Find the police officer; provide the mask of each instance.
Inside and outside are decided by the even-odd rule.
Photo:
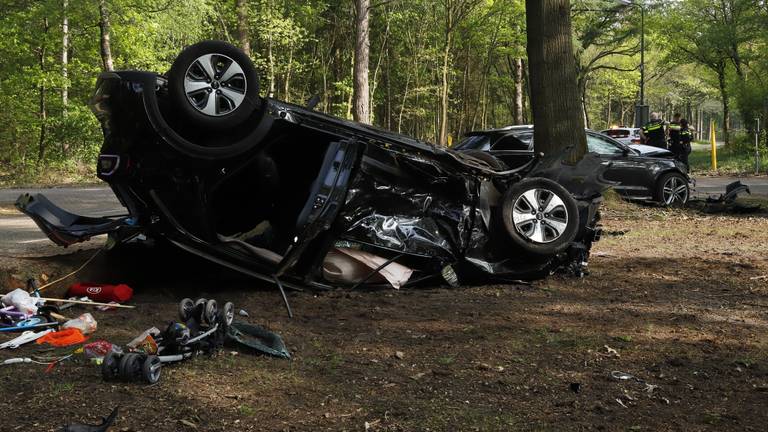
[[[667,149],[666,140],[665,123],[660,118],[659,113],[653,112],[650,117],[651,119],[641,130],[641,137],[646,145]]]
[[[670,149],[675,155],[676,159],[688,166],[688,157],[692,150],[691,144],[693,140],[693,130],[690,129],[687,119],[680,120],[679,139],[677,144],[673,143]]]
[[[672,122],[669,123],[667,127],[667,133],[669,146],[670,150],[671,148],[680,146],[681,117],[681,113],[675,113],[673,116]]]

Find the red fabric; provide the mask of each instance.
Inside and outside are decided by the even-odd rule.
[[[67,297],[79,297],[86,296],[95,301],[107,303],[112,302],[124,303],[132,298],[133,292],[132,288],[125,284],[113,285],[89,283],[77,283],[69,287]]]
[[[63,347],[78,344],[83,342],[87,339],[78,328],[69,328],[56,332],[52,332],[47,334],[36,340],[37,344],[47,343],[57,347]]]

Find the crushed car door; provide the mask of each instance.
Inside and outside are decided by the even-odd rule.
[[[15,206],[23,213],[30,217],[38,226],[53,242],[63,247],[86,241],[95,236],[105,234],[120,233],[123,239],[139,233],[141,229],[136,226],[132,218],[127,216],[111,218],[107,217],[87,217],[71,213],[57,206],[41,194],[23,194],[17,199]]]
[[[353,168],[357,159],[358,149],[358,144],[355,140],[332,142],[327,151],[317,177],[310,188],[308,199],[297,219],[294,242],[279,265],[275,276],[280,276],[295,265],[310,242],[320,234],[330,228],[344,203]]]

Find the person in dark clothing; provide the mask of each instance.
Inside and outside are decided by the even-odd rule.
[[[681,116],[680,112],[673,115],[673,120],[668,124],[667,129],[668,141],[670,150],[673,146],[677,146],[680,144]]]
[[[665,124],[663,120],[661,120],[659,114],[655,112],[651,114],[651,119],[641,130],[641,137],[646,145],[648,145],[666,149],[667,147],[666,139]]]
[[[692,149],[691,144],[693,140],[693,132],[690,128],[687,119],[681,119],[679,124],[680,128],[678,132],[679,135],[677,140],[670,140],[671,144],[670,149],[675,156],[676,159],[688,166],[688,157]]]

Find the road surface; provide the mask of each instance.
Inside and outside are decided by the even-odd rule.
[[[125,211],[109,187],[91,186],[88,187],[67,187],[36,189],[0,189],[0,256],[12,257],[48,256],[71,252],[69,250],[56,246],[45,237],[31,219],[15,211],[13,204],[21,193],[43,193],[54,203],[71,212],[91,216],[101,216],[121,214]],[[740,178],[720,177],[698,177],[695,196],[701,198],[709,196],[717,196],[725,191],[726,185],[738,179],[750,187],[754,196],[768,197],[768,176]],[[77,247],[92,248],[103,244],[104,240],[103,236]]]
[[[768,197],[768,176],[759,176],[739,178],[735,177],[711,177],[701,176],[703,177],[696,177],[695,197],[704,198],[711,195],[719,195],[724,193],[727,185],[735,181],[740,181],[749,187],[753,196],[764,197]]]

